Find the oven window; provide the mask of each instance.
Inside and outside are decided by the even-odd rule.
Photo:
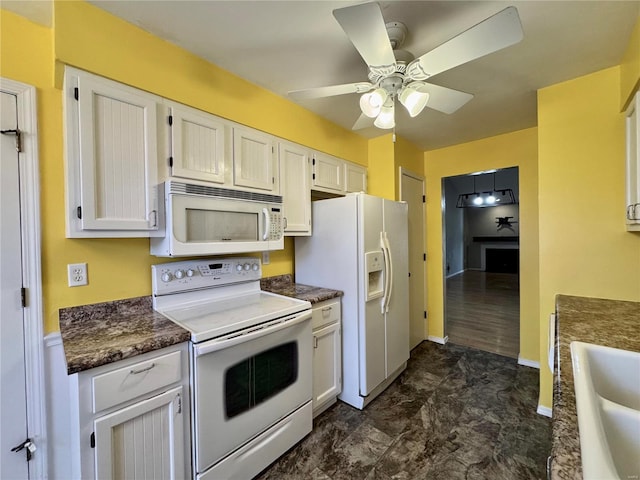
[[[229,419],[251,409],[282,391],[295,382],[298,375],[298,351],[296,342],[290,342],[278,346],[251,357],[229,368],[225,373],[225,410],[226,418]]]
[[[185,210],[186,218],[186,239],[180,241],[193,242],[209,242],[213,241],[217,242],[230,241],[254,241],[258,240],[259,232],[259,215],[254,213],[227,211],[192,209],[188,208]]]

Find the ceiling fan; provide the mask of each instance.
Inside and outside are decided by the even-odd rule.
[[[456,36],[430,51],[415,59],[412,54],[400,48],[407,34],[407,27],[399,22],[385,22],[380,7],[376,2],[357,5],[333,10],[334,16],[368,66],[369,81],[291,91],[289,95],[296,99],[309,99],[356,93],[362,94],[359,101],[362,114],[353,126],[354,130],[370,126],[372,118],[376,127],[384,129],[395,128],[395,98],[399,100],[411,117],[417,116],[426,106],[448,114],[453,113],[471,99],[474,95],[425,82],[432,76],[517,43],[524,37],[517,9],[512,6],[501,11]]]

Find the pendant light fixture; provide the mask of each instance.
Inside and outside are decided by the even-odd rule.
[[[476,179],[477,175],[473,175],[473,192],[465,193],[459,195],[456,205],[457,208],[482,207],[491,207],[514,204],[518,203],[511,188],[496,189],[496,182],[495,184],[496,173],[493,173],[493,190],[477,192],[476,187]]]

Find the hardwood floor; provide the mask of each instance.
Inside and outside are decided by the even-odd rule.
[[[514,358],[518,358],[519,348],[519,274],[485,272],[469,270],[446,280],[446,315],[445,332],[451,343],[475,348],[485,351]]]

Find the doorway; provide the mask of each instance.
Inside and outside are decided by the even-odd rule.
[[[1,110],[0,219],[0,280],[2,293],[0,304],[0,478],[46,478],[45,413],[44,396],[42,298],[41,288],[38,156],[36,100],[34,87],[0,77]],[[12,453],[11,448],[23,445],[29,439],[36,448],[27,455],[27,447]]]
[[[519,242],[518,167],[502,169],[444,178],[443,183],[444,206],[443,211],[444,279],[445,331],[451,343],[467,346],[517,359],[519,354],[520,318],[519,305]]]
[[[424,178],[400,167],[400,200],[408,203],[409,274],[409,305],[410,327],[410,350],[427,338],[428,327],[425,307],[426,293],[426,283],[425,279],[426,261],[424,250],[425,242],[425,183]]]

